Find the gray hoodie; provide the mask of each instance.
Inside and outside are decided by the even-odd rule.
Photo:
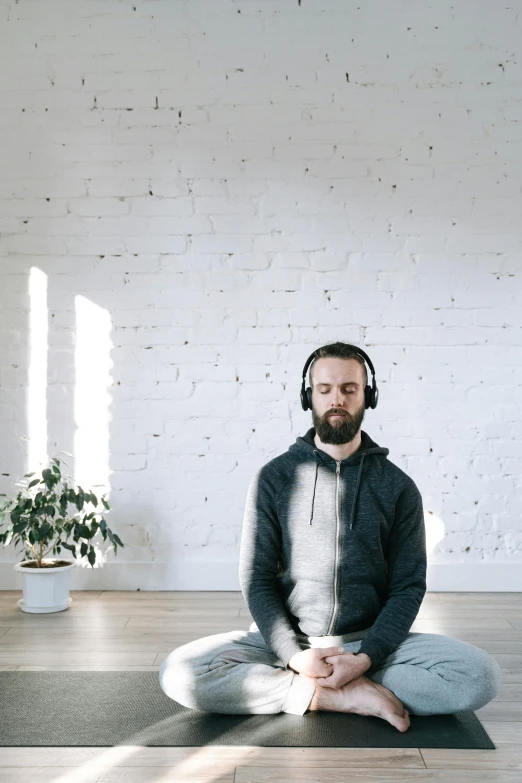
[[[379,446],[361,429],[361,447],[345,460],[337,461],[314,444],[315,429],[311,428],[284,452],[257,470],[248,488],[240,548],[239,581],[247,606],[266,643],[290,671],[288,660],[301,650],[296,633],[312,636],[338,636],[370,628],[358,649],[370,657],[373,670],[381,664],[406,637],[417,615],[425,593],[427,560],[422,498],[413,480],[387,457],[389,449]]]

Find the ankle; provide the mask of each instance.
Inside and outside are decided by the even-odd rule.
[[[320,687],[316,685],[313,695],[307,708],[308,711],[316,711],[320,709],[319,696]],[[313,678],[306,678],[311,680]]]
[[[317,710],[334,711],[339,708],[340,700],[343,702],[343,711],[349,711],[347,702],[351,701],[348,694],[355,688],[368,679],[362,675],[351,681],[341,688],[335,688],[323,687],[316,685],[314,693],[307,709],[312,711]],[[304,675],[300,675],[312,682],[316,679]]]
[[[316,678],[309,677],[305,675],[300,675],[301,677],[315,685],[315,690],[307,709],[311,711],[331,709],[339,689],[324,688],[315,684]]]
[[[319,704],[319,695],[320,687],[316,685],[315,688],[314,693],[310,702],[306,710],[315,711],[320,709]]]
[[[309,704],[306,710],[314,710],[318,709],[317,704],[319,687],[314,683],[316,683],[316,679],[303,674],[299,674],[300,678],[308,682],[312,683],[315,687],[315,689]]]

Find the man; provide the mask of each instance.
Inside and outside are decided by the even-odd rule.
[[[311,403],[313,427],[286,451],[258,470],[249,485],[241,541],[239,576],[241,588],[254,622],[248,632],[237,631],[205,637],[173,651],[162,664],[159,682],[166,693],[187,706],[219,712],[238,714],[286,712],[302,715],[308,710],[340,711],[381,717],[402,732],[409,728],[409,713],[425,715],[479,708],[496,696],[501,683],[500,667],[494,659],[478,648],[443,635],[408,633],[426,593],[426,550],[423,508],[420,492],[411,478],[386,458],[390,450],[377,445],[361,427],[366,407],[376,407],[378,396],[374,376],[372,389],[369,385],[362,350],[343,343],[333,343],[315,351],[310,369],[310,388],[300,394],[304,407]]]

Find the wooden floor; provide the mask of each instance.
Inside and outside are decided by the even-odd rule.
[[[252,746],[162,747],[119,746],[111,748],[0,748],[0,782],[7,783],[50,781],[57,783],[118,783],[151,783],[156,781],[222,783],[278,783],[288,781],[344,783],[348,781],[421,781],[453,783],[522,783],[522,593],[427,593],[412,631],[446,634],[478,646],[496,658],[503,670],[503,686],[497,698],[476,713],[496,746],[495,750],[312,748],[268,748]],[[13,671],[60,670],[157,670],[168,651],[202,636],[238,629],[247,630],[252,621],[241,592],[157,592],[71,591],[73,601],[68,611],[44,615],[23,613],[16,603],[22,591],[0,591],[0,669]]]

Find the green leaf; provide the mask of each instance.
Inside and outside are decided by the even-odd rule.
[[[82,557],[86,555],[88,550],[88,545],[86,542],[82,542],[81,545],[80,552],[80,556]]]
[[[124,547],[124,545],[121,541],[117,534],[113,533],[113,539],[119,546]]]
[[[88,561],[93,568],[96,561],[96,554],[94,549],[91,545],[91,548],[88,554]]]
[[[49,534],[52,530],[52,525],[48,522],[44,522],[41,527],[40,532],[41,540],[46,540],[44,539],[48,538]]]
[[[41,482],[40,481],[39,479],[35,479],[29,483],[28,488],[28,489]]]
[[[87,525],[83,524],[82,523],[79,527],[80,531],[80,536],[88,539],[92,538],[92,533],[90,529]]]
[[[42,472],[42,476],[45,483],[48,488],[48,489],[52,489],[53,485],[53,480],[52,473],[50,469],[44,469]]]

